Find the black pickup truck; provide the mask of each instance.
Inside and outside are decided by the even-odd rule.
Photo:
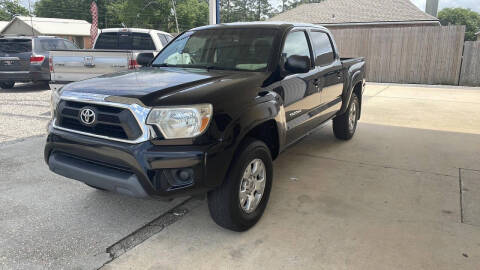
[[[185,32],[177,37],[153,59],[140,55],[138,62],[145,66],[139,70],[112,74],[70,84],[52,93],[52,118],[44,154],[46,161],[53,172],[82,182],[97,189],[107,190],[138,197],[169,198],[188,195],[197,196],[207,194],[210,213],[217,224],[235,231],[246,231],[259,220],[266,207],[272,185],[273,175],[272,161],[286,148],[326,121],[333,119],[333,132],[338,139],[348,140],[354,135],[361,110],[364,87],[365,63],[363,59],[340,59],[332,34],[326,29],[317,25],[286,23],[235,23],[200,27]]]

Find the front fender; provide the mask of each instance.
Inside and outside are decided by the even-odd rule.
[[[227,174],[231,164],[244,138],[256,127],[268,121],[275,121],[277,129],[278,143],[278,153],[285,147],[286,130],[285,111],[284,113],[283,101],[279,95],[274,92],[269,92],[267,95],[257,98],[258,102],[246,107],[235,117],[224,131],[220,139],[222,151],[221,149],[218,154],[221,155],[224,162],[215,168],[215,174],[219,176],[215,178],[220,182],[211,183],[215,186],[221,184],[221,181]],[[273,153],[271,154],[274,156],[277,154]]]

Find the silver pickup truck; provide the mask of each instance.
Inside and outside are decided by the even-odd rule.
[[[96,77],[105,74],[112,73],[139,67],[137,60],[138,55],[151,54],[151,59],[169,42],[173,39],[173,36],[165,32],[149,29],[127,28],[112,28],[101,30],[94,44],[93,49],[83,50],[59,50],[51,51],[49,61],[51,75],[50,88],[56,90],[68,83]]]

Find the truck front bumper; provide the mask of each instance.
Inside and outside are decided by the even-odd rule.
[[[181,196],[204,193],[222,183],[228,168],[234,150],[224,149],[219,142],[201,146],[191,145],[182,146],[164,145],[157,145],[149,141],[137,144],[131,144],[111,141],[94,137],[70,133],[55,129],[50,126],[44,153],[45,160],[49,166],[50,170],[60,175],[83,182],[92,186],[119,193],[137,197],[155,197],[161,199],[168,199]]]

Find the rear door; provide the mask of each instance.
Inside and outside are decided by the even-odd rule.
[[[32,39],[16,38],[2,38],[0,41],[0,72],[10,72],[14,71],[18,73],[21,72],[28,73],[30,65],[30,58],[32,54]]]
[[[310,35],[315,56],[315,68],[318,72],[319,76],[319,82],[318,87],[320,87],[322,104],[320,121],[322,121],[328,118],[341,108],[341,97],[343,90],[344,75],[343,73],[342,64],[340,60],[334,52],[331,38],[327,32],[315,28],[310,30]]]

